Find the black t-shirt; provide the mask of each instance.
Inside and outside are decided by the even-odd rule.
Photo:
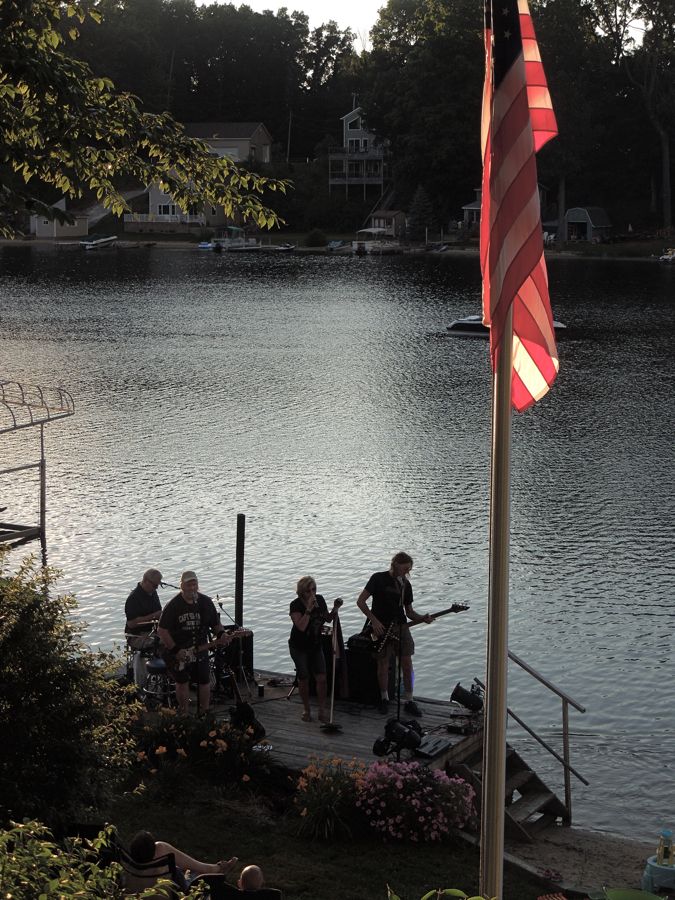
[[[159,621],[159,627],[168,630],[176,645],[176,649],[186,649],[205,644],[208,640],[208,632],[215,629],[219,622],[218,614],[211,598],[198,592],[195,603],[188,603],[179,592],[164,608]]]
[[[128,620],[143,616],[146,616],[155,611],[161,611],[161,606],[157,591],[153,590],[151,594],[148,594],[139,583],[136,587],[129,595],[125,604],[125,614],[127,621],[125,628],[125,633],[130,634],[140,635],[149,633],[153,627],[154,622],[149,622],[138,625],[134,627],[129,626]]]
[[[407,579],[403,579],[402,583],[393,576],[389,571],[375,573],[371,576],[365,588],[372,597],[371,609],[373,614],[383,625],[388,626],[391,622],[403,623],[407,621],[405,607],[413,604],[413,593],[411,584]]]
[[[309,623],[306,630],[302,631],[293,624],[289,640],[289,646],[295,649],[307,651],[320,646],[321,640],[322,628],[329,615],[326,602],[322,595],[316,595],[317,606],[311,611]],[[307,610],[304,600],[297,597],[290,603],[289,615],[296,612],[303,613]]]

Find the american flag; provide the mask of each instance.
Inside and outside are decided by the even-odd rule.
[[[483,321],[490,326],[490,350],[494,372],[509,306],[513,303],[513,364],[511,396],[514,409],[523,411],[540,399],[549,389],[557,374],[559,365],[549,298],[547,274],[543,251],[543,240],[535,154],[549,140],[557,135],[557,126],[528,6],[527,0],[485,0],[485,29],[486,71],[483,95],[482,122],[483,174],[480,232],[480,254],[483,279]]]

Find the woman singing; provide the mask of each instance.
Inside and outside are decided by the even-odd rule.
[[[290,605],[289,614],[293,623],[289,641],[290,654],[295,664],[300,696],[304,706],[302,720],[307,722],[312,721],[309,698],[309,672],[315,677],[319,711],[318,717],[321,722],[329,721],[325,711],[326,695],[326,666],[321,639],[323,624],[334,619],[343,601],[339,598],[335,600],[331,612],[329,612],[324,597],[316,593],[316,582],[311,576],[303,576],[297,583],[297,596]]]

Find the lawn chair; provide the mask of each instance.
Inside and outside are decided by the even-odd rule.
[[[122,866],[124,874],[124,887],[125,893],[131,895],[139,893],[155,886],[157,882],[163,879],[171,881],[175,887],[175,890],[164,890],[152,896],[152,900],[166,900],[177,896],[180,889],[184,887],[181,883],[181,877],[176,866],[174,854],[170,853],[144,863],[140,863],[134,860],[124,848],[118,845],[119,862]]]

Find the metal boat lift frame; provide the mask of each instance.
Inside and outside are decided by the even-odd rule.
[[[39,469],[39,500],[37,525],[28,525],[0,522],[0,545],[17,546],[39,537],[44,555],[46,548],[46,462],[44,446],[44,426],[50,422],[72,416],[75,410],[73,398],[67,390],[61,387],[51,388],[25,384],[12,380],[0,378],[0,435],[31,427],[40,427],[40,461],[1,469],[0,476],[8,475],[32,469]]]

